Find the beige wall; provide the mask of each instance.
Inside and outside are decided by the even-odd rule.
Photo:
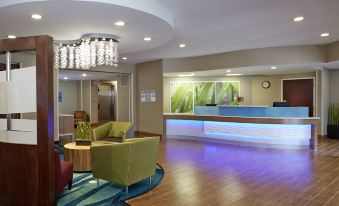
[[[59,88],[62,92],[62,102],[59,102],[59,113],[69,114],[73,114],[74,112],[75,111],[79,109],[78,107],[77,96],[78,92],[77,81],[60,81],[59,84]]]
[[[170,111],[170,82],[173,81],[239,81],[240,83],[240,96],[244,96],[245,100],[242,104],[247,105],[251,105],[252,103],[252,77],[250,76],[246,76],[242,77],[167,77],[163,78],[163,94],[164,98],[163,111],[165,113],[169,113]]]
[[[209,70],[231,68],[235,70],[240,67],[244,67],[268,65],[300,64],[311,63],[321,63],[326,62],[327,56],[327,46],[323,45],[316,45],[314,46],[296,46],[280,47],[256,49],[222,53],[218,54],[195,57],[188,58],[168,59],[163,60],[163,69],[164,73],[177,72],[185,72]]]
[[[267,75],[253,76],[252,79],[252,104],[255,105],[261,105],[272,106],[272,102],[277,101],[282,101],[281,96],[281,83],[282,79],[299,78],[312,77],[316,77],[315,72],[311,72],[309,73],[298,73],[294,74],[274,75]],[[261,83],[264,81],[270,81],[271,85],[271,87],[267,89],[262,88]]]
[[[338,61],[339,59],[339,41],[333,43],[329,45],[328,46],[328,57],[327,61],[329,62],[334,61]]]
[[[137,111],[137,129],[138,131],[154,133],[158,134],[162,134],[162,126],[163,118],[162,120],[163,108],[163,79],[162,60],[155,61],[141,63],[136,65],[136,81],[137,93],[136,97]],[[145,103],[140,101],[140,95],[142,90],[155,90],[156,94],[156,102],[152,103]]]
[[[170,82],[173,81],[240,81],[240,95],[244,97],[245,101],[241,104],[246,105],[253,105],[272,106],[273,101],[281,101],[281,80],[283,79],[296,78],[315,77],[315,72],[311,72],[309,73],[302,73],[279,75],[263,75],[257,76],[229,77],[189,77],[181,78],[177,77],[173,78],[166,77],[163,79],[164,99],[163,109],[164,113],[170,112]],[[267,89],[262,88],[261,83],[264,81],[270,81],[271,87]]]
[[[330,84],[330,95],[329,93],[330,98],[330,102],[334,102],[339,103],[339,73],[339,69],[337,70],[330,70],[330,78],[329,76]]]

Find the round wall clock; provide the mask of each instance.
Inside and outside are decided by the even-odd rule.
[[[263,81],[262,83],[262,87],[266,89],[268,89],[271,85],[272,84],[268,81]]]

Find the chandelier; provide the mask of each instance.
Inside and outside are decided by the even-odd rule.
[[[59,41],[55,42],[54,49],[54,64],[55,68],[60,69],[79,69],[88,70],[99,65],[104,65],[118,67],[118,44],[117,37],[113,35],[99,34],[84,34],[81,40],[73,41]]]

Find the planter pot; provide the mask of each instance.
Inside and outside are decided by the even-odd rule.
[[[90,146],[92,142],[93,141],[76,141],[76,145],[79,146]]]
[[[328,125],[327,128],[327,137],[333,139],[339,139],[339,125]]]

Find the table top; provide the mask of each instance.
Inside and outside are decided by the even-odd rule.
[[[65,149],[76,150],[89,150],[91,146],[101,145],[105,144],[101,142],[92,141],[92,145],[88,146],[84,146],[76,145],[76,143],[74,142],[66,144],[64,146]]]

